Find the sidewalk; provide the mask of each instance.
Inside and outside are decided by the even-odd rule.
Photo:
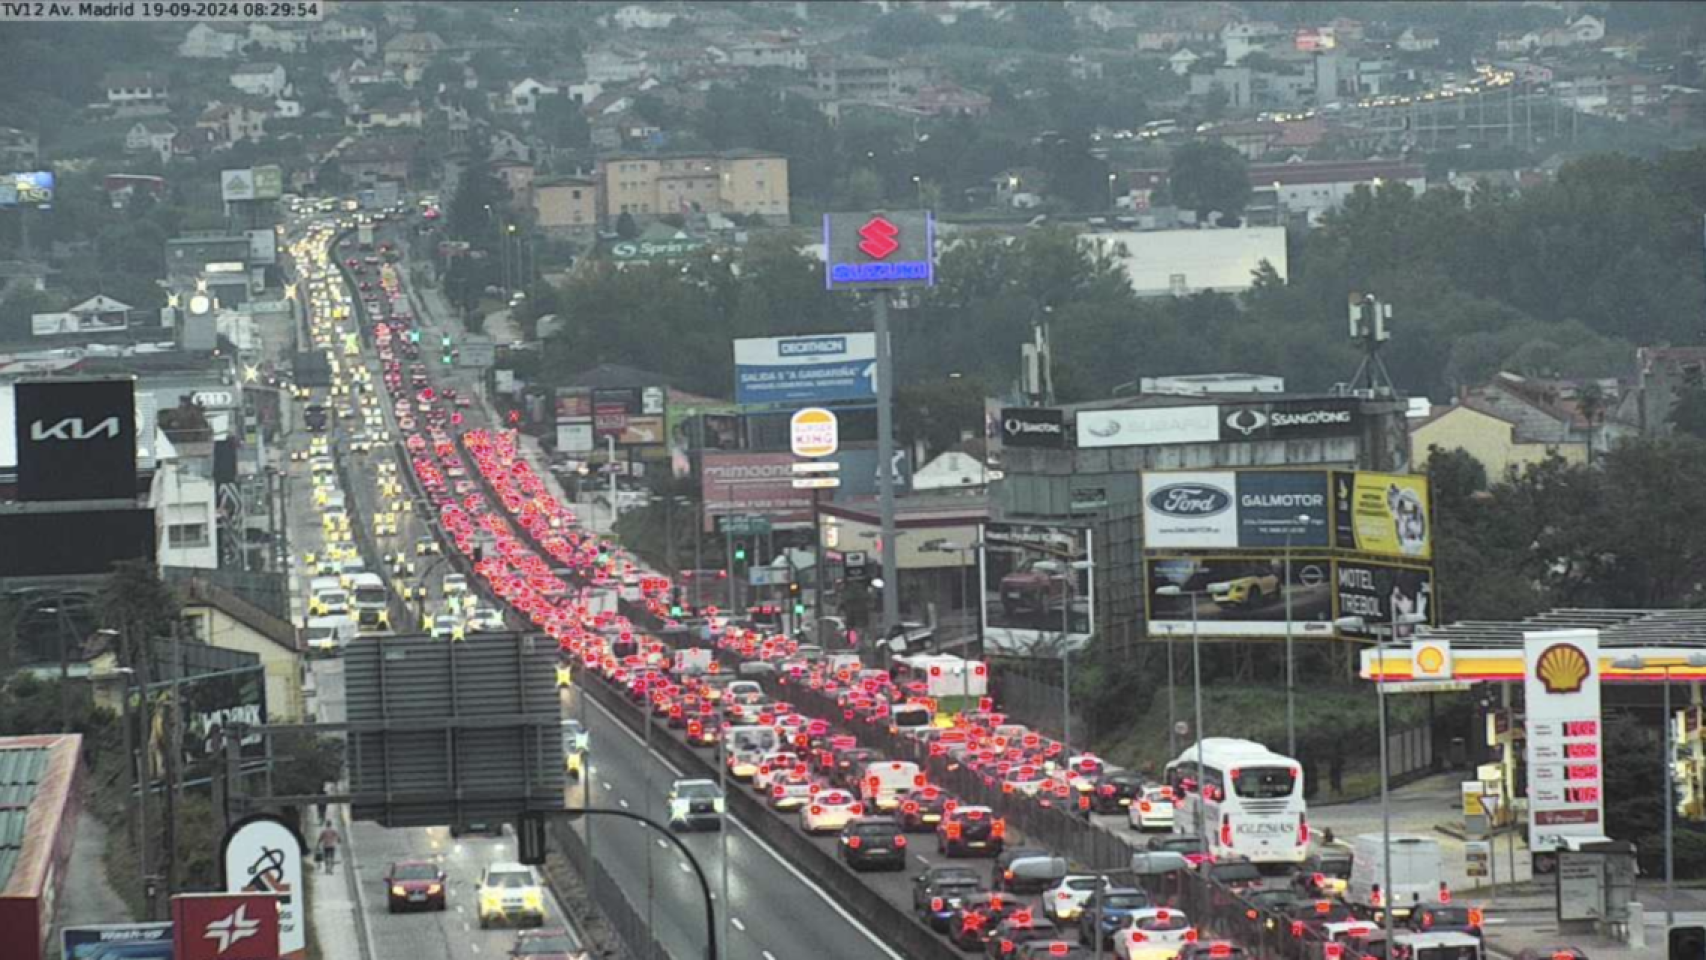
[[[307,864],[309,906],[314,940],[318,947],[318,956],[324,960],[353,960],[373,957],[369,944],[364,939],[357,923],[361,908],[350,873],[354,855],[349,846],[350,833],[346,806],[336,805],[328,811],[346,840],[336,871],[328,875],[316,862]]]
[[[71,856],[68,862],[65,883],[66,896],[61,897],[55,921],[56,930],[71,926],[123,923],[131,922],[133,918],[128,907],[109,882],[105,867],[107,829],[93,814],[85,810],[79,814]],[[60,939],[57,933],[52,939],[47,955],[52,958],[60,957]]]

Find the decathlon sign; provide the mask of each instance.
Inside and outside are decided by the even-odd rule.
[[[869,400],[875,396],[875,336],[871,333],[842,333],[821,335],[735,340],[736,402],[742,404],[789,403],[817,404],[845,400]]]
[[[885,213],[833,213],[824,215],[823,234],[826,266],[825,283],[828,289],[887,289],[934,285],[934,223],[932,214],[927,211],[898,211]]]

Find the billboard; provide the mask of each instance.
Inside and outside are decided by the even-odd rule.
[[[279,960],[281,948],[278,899],[272,895],[255,893],[186,893],[172,897],[175,960]],[[286,957],[300,956],[297,952]]]
[[[707,450],[702,454],[701,489],[707,530],[713,530],[712,518],[724,515],[755,515],[769,518],[773,524],[784,523],[809,524],[811,519],[811,491],[794,489],[792,483],[794,457],[789,453],[722,452]]]
[[[252,168],[252,177],[254,200],[276,200],[282,198],[284,186],[284,178],[282,170],[278,165],[265,165]]]
[[[272,265],[277,262],[277,235],[273,229],[267,228],[247,231],[249,242],[249,257],[248,262],[250,266],[263,266]]]
[[[35,207],[41,209],[51,209],[55,188],[55,174],[50,171],[8,173],[0,183],[0,207]]]
[[[592,404],[591,391],[586,388],[558,388],[556,394],[556,417],[559,421],[566,420],[574,420],[592,417]]]
[[[1260,403],[1224,404],[1219,407],[1222,441],[1244,441],[1313,439],[1359,435],[1362,427],[1358,401],[1354,399],[1326,399],[1322,400],[1289,400]]]
[[[278,947],[282,958],[302,957],[306,948],[305,897],[303,860],[307,852],[299,835],[285,821],[268,814],[255,814],[233,824],[223,837],[221,857],[225,890],[229,893],[261,893],[277,895]]]
[[[1526,726],[1525,730],[1530,849],[1535,852],[1556,852],[1568,837],[1604,837],[1603,774],[1598,630],[1567,630],[1524,633]]]
[[[607,436],[620,437],[627,429],[629,417],[640,413],[642,407],[641,390],[637,388],[597,388],[591,391],[591,401],[595,435],[601,439]]]
[[[1432,545],[1428,478],[1423,475],[1337,471],[1332,474],[1336,544],[1339,548],[1372,554],[1421,560],[1431,559]]]
[[[130,924],[106,924],[64,927],[61,931],[61,960],[174,960],[173,924],[169,922],[145,922]]]
[[[1153,637],[1189,637],[1193,629],[1192,603],[1194,594],[1196,629],[1204,637],[1284,637],[1287,632],[1287,602],[1289,597],[1291,631],[1295,637],[1329,637],[1333,635],[1333,601],[1331,560],[1318,556],[1291,557],[1289,579],[1284,557],[1227,556],[1223,557],[1153,557],[1145,560],[1149,634]],[[1178,587],[1182,594],[1173,597],[1159,592],[1164,587]]]
[[[61,576],[110,573],[117,562],[125,560],[155,560],[157,553],[155,514],[151,507],[106,510],[77,509],[73,512],[0,513],[0,544],[30,544],[29,550],[0,549],[0,577]]]
[[[625,415],[620,430],[613,434],[619,446],[661,445],[667,440],[663,416],[631,416]]]
[[[875,396],[875,369],[876,345],[873,333],[843,333],[839,334],[735,340],[736,402],[741,404],[804,403],[869,400]]]
[[[128,379],[19,382],[14,386],[17,498],[26,501],[118,499],[135,499],[137,431],[134,380]]]
[[[1142,475],[1142,504],[1145,549],[1180,549],[1325,548],[1329,546],[1328,479],[1325,471],[1250,470],[1246,471],[1148,471]]]
[[[1080,410],[1076,415],[1076,438],[1079,449],[1188,443],[1211,443],[1220,441],[1219,407],[1202,405],[1128,409]]]
[[[1077,569],[1074,565],[1094,563],[1092,531],[1084,528],[1034,524],[993,523],[986,525],[981,539],[984,545],[981,570],[983,632],[986,651],[1013,656],[1055,657],[1084,646],[1093,630],[1095,591],[1093,568]]]
[[[1056,408],[1024,407],[1014,408],[1010,407],[999,409],[997,437],[1003,446],[1020,447],[1063,448],[1067,446],[1064,410]]]
[[[223,170],[221,174],[221,195],[224,202],[252,201],[257,199],[253,171],[247,168]]]
[[[824,215],[825,289],[885,289],[934,285],[934,218],[929,211],[896,211],[888,213],[830,213]]]
[[[1395,616],[1421,615],[1429,625],[1437,623],[1438,612],[1433,593],[1432,570],[1426,567],[1415,567],[1339,559],[1335,566],[1334,586],[1338,617],[1361,617],[1379,630],[1340,630],[1341,636],[1369,639],[1389,633],[1382,625],[1390,624]]]
[[[176,683],[183,702],[182,760],[185,780],[211,777],[225,728],[234,726],[255,727],[266,724],[265,675],[263,666],[255,666],[189,677]],[[154,728],[138,738],[157,758],[155,770],[165,769],[161,762],[169,748],[169,731],[157,721]],[[148,685],[148,692],[153,713],[156,718],[170,715],[173,682],[163,681]],[[265,761],[264,736],[256,732],[245,733],[240,745],[243,763]],[[140,708],[132,711],[133,723],[140,723]]]
[[[558,420],[556,427],[556,448],[559,453],[586,453],[594,450],[594,438],[591,418],[583,418],[579,420]]]
[[[643,262],[680,260],[705,247],[707,243],[706,239],[681,236],[659,240],[634,239],[616,241],[609,246],[610,259],[619,262]]]

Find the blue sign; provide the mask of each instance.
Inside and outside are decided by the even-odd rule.
[[[1237,540],[1239,548],[1327,547],[1329,543],[1327,476],[1323,471],[1280,471],[1246,470],[1237,472]]]
[[[149,923],[91,925],[65,928],[61,931],[62,957],[66,960],[174,960],[172,922],[148,922]]]
[[[735,346],[737,404],[817,404],[836,401],[870,400],[875,394],[875,337],[869,333],[841,334],[737,340]]]
[[[50,170],[7,174],[0,182],[0,207],[23,206],[32,206],[44,209],[51,208],[55,187],[55,175]]]
[[[827,289],[884,289],[934,285],[935,222],[929,211],[894,211],[885,213],[831,213],[824,216],[825,285]]]

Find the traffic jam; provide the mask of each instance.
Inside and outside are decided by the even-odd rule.
[[[950,656],[901,657],[875,668],[855,651],[781,635],[715,608],[687,610],[669,579],[647,569],[618,544],[587,532],[520,453],[513,431],[464,424],[469,398],[435,387],[409,316],[386,308],[369,311],[370,332],[414,488],[457,569],[468,571],[466,609],[495,613],[499,601],[560,644],[559,684],[606,684],[768,806],[865,878],[868,886],[962,951],[995,957],[1254,958],[1482,960],[1480,912],[1455,907],[1438,871],[1402,872],[1389,892],[1380,889],[1379,849],[1322,844],[1309,828],[1298,763],[1248,741],[1214,737],[1187,748],[1157,779],[1118,768],[1012,721],[990,697],[987,665]],[[721,795],[672,806],[672,828],[721,827]],[[1104,855],[1092,871],[1060,845],[1042,839],[1097,832]],[[449,642],[476,642],[459,607],[433,635]],[[372,300],[397,296],[395,271],[381,263]],[[1389,903],[1397,930],[1390,944],[1381,928]],[[585,739],[564,737],[566,754],[585,751]]]

